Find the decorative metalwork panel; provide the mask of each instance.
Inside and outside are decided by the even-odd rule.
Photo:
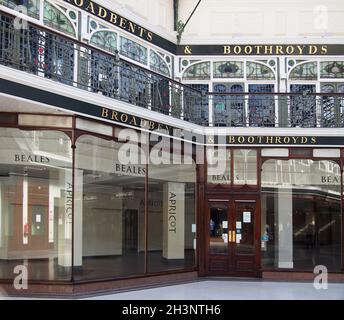
[[[299,95],[290,97],[290,123],[291,127],[315,127],[317,122],[316,119],[316,105],[317,101],[315,96],[307,96],[307,93],[314,93],[316,88],[315,89],[315,85],[301,85],[295,84],[297,85],[291,85],[290,90],[294,93],[302,93]]]
[[[261,63],[252,62],[248,61],[246,64],[246,76],[248,80],[273,80],[275,79],[275,75],[272,69],[268,66]]]
[[[292,80],[317,80],[318,78],[318,73],[317,62],[307,62],[296,66],[291,70],[289,78]]]
[[[97,31],[92,34],[90,41],[91,44],[95,45],[95,46],[110,52],[115,53],[117,49],[117,35],[114,31],[100,30],[102,31]]]
[[[250,95],[248,101],[248,108],[249,126],[260,127],[271,127],[275,126],[276,121],[275,114],[275,101],[273,96],[269,95]],[[249,93],[267,93],[274,92],[274,85],[255,84],[251,84],[249,87]]]
[[[3,5],[11,9],[16,9],[16,7],[20,5],[26,7],[28,16],[38,19],[39,19],[40,9],[40,0],[0,0],[0,5]]]
[[[214,62],[213,65],[213,77],[216,78],[243,78],[244,76],[244,62],[238,61],[228,61],[226,62]]]
[[[218,83],[214,85],[214,92],[219,93],[228,93],[228,95],[214,95],[213,100],[214,126],[230,126],[237,127],[244,126],[245,120],[245,101],[244,96],[236,95],[230,95],[230,93],[235,93],[244,92],[244,84],[222,84]]]
[[[125,56],[129,58],[139,62],[143,64],[147,64],[148,61],[147,54],[148,49],[139,44],[131,40],[124,37],[120,37],[120,53]]]
[[[202,95],[200,99],[195,99],[194,114],[194,119],[196,119],[196,123],[198,123],[204,125],[208,125],[209,117],[209,102],[208,97],[205,93],[209,92],[209,85],[207,84],[190,84],[189,86],[194,89],[197,90],[202,93]]]
[[[201,62],[192,65],[185,70],[183,75],[183,79],[186,80],[206,80],[210,79],[210,62]]]
[[[63,12],[59,9],[45,0],[44,5],[44,13],[43,20],[44,24],[55,29],[59,31],[64,32],[75,37],[76,36],[75,31],[73,24],[69,19],[66,13]]]
[[[323,127],[342,127],[344,123],[344,98],[339,96],[325,96],[321,98],[321,123]],[[327,83],[321,85],[321,92],[326,93],[344,93],[344,84],[338,83]]]
[[[320,78],[344,78],[344,61],[323,61],[325,62],[320,62]]]
[[[170,73],[169,68],[167,64],[163,58],[157,53],[151,49],[150,52],[150,69],[154,71],[162,74],[168,77],[170,76]]]

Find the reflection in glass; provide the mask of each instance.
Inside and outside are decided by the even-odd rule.
[[[16,276],[13,272],[15,266],[25,264],[28,268],[28,280],[62,280],[67,281],[71,279],[72,254],[72,153],[70,140],[64,133],[55,131],[22,131],[18,129],[0,128],[0,252],[0,279],[12,279]]]
[[[212,206],[210,209],[209,234],[210,238],[209,249],[209,254],[217,254],[228,255],[228,225],[227,210],[226,206]]]
[[[317,161],[302,159],[293,159],[289,160],[269,160],[264,163],[262,174],[262,227],[261,231],[262,239],[262,266],[267,267],[292,268],[303,270],[312,270],[317,265],[325,265],[329,271],[339,271],[341,266],[341,224],[340,195],[340,167],[336,162],[324,160]]]
[[[241,149],[234,149],[233,153],[234,155],[234,184],[240,184],[257,185],[257,150]]]

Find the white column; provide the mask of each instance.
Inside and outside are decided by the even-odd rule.
[[[184,259],[184,242],[185,234],[184,230],[185,226],[185,184],[183,183],[168,182],[164,184],[163,195],[164,193],[163,200],[163,257],[167,259]]]
[[[83,170],[75,169],[74,186],[74,262],[74,266],[82,266],[82,256],[83,256],[82,252],[83,230],[82,226],[83,222]]]
[[[278,193],[277,224],[278,222],[278,268],[293,268],[293,222],[292,217],[293,211],[293,207],[292,188],[279,188]]]

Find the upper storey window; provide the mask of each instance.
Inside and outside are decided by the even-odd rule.
[[[313,61],[315,62],[310,62],[302,63],[297,65],[291,70],[289,78],[292,80],[317,80],[318,78],[318,73],[317,62]],[[288,65],[292,67],[295,63],[295,61],[293,60],[289,60]]]
[[[122,55],[134,60],[140,63],[147,65],[148,61],[148,49],[137,43],[131,40],[121,36],[120,39],[120,52]]]
[[[220,61],[222,62],[214,62],[213,67],[213,77],[216,78],[243,78],[244,76],[244,62],[240,61],[224,61],[226,62]]]
[[[61,8],[59,8],[45,0],[44,5],[44,13],[43,20],[44,24],[59,31],[66,33],[74,37],[76,36],[76,27],[77,15],[74,11]]]
[[[40,0],[30,0],[26,1],[22,0],[0,0],[0,5],[3,5],[11,9],[16,9],[16,7],[20,5],[26,7],[27,9],[27,14],[31,17],[38,19],[39,19],[40,5]]]
[[[115,53],[117,49],[117,34],[112,31],[106,30],[101,30],[93,33],[92,37],[91,35],[90,43],[100,48],[110,52]]]
[[[344,61],[322,61],[324,62],[320,62],[320,78],[344,78]]]
[[[205,62],[196,63],[188,67],[185,71],[183,76],[183,80],[210,80],[210,62],[209,61]]]
[[[269,66],[260,63],[247,61],[246,71],[247,73],[247,79],[250,80],[274,80],[275,76],[273,71]]]
[[[150,50],[150,69],[154,71],[164,75],[168,77],[170,76],[170,73],[169,68],[166,62],[160,54],[152,50]],[[168,56],[164,59],[170,59]]]

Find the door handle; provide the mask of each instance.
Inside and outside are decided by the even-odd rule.
[[[228,241],[230,242],[234,242],[236,241],[236,237],[235,230],[231,230],[233,231],[229,231],[228,234]]]
[[[236,234],[234,229],[232,232],[233,233],[232,237],[234,244],[236,241]]]

